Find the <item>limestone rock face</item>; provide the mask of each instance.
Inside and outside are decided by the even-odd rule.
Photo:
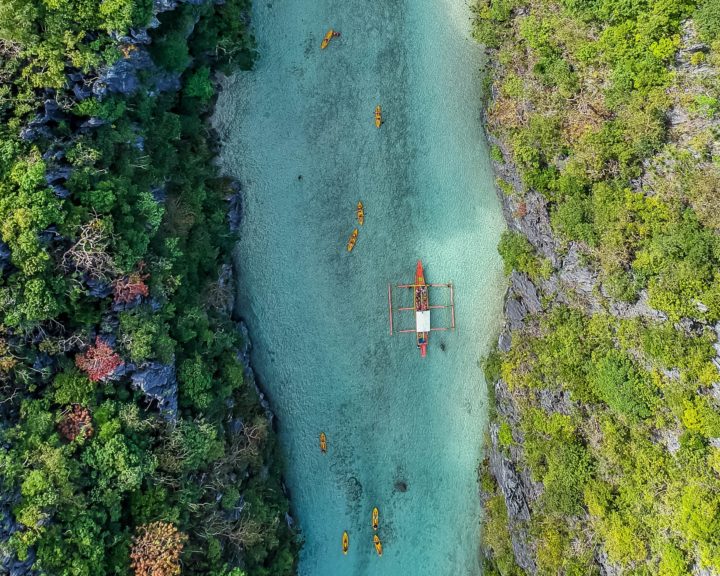
[[[178,407],[178,388],[174,364],[162,364],[158,362],[150,362],[133,372],[130,377],[134,387],[143,391],[148,398],[157,401],[160,412],[165,418],[173,421],[177,419]]]

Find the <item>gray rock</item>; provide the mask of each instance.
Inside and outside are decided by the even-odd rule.
[[[55,184],[51,184],[50,187],[55,195],[59,198],[64,199],[70,196],[70,191],[65,187],[61,185]]]
[[[562,282],[569,286],[575,291],[583,294],[587,296],[591,295],[595,287],[597,280],[597,274],[586,267],[581,265],[580,260],[580,253],[578,243],[571,242],[567,254],[563,259],[561,269],[559,275]]]
[[[175,366],[174,364],[162,364],[157,361],[145,364],[131,375],[131,380],[134,387],[143,391],[146,396],[158,402],[160,413],[167,419],[173,421],[177,420],[178,406],[178,389]]]
[[[692,576],[720,576],[720,573],[716,571],[711,568],[702,568],[696,564],[692,568]]]
[[[146,28],[141,28],[139,29],[130,29],[129,34],[124,36],[112,31],[110,35],[118,44],[133,45],[140,44],[147,45],[152,42],[151,38]]]
[[[156,14],[164,12],[175,9],[178,3],[177,0],[153,0],[153,12]]]
[[[573,404],[567,391],[560,390],[540,389],[538,393],[540,407],[548,413],[558,413],[568,415],[572,413]]]
[[[41,126],[37,127],[26,127],[20,130],[20,138],[25,141],[32,141],[42,137],[51,138],[52,134],[50,130],[45,126]]]
[[[637,302],[632,304],[620,301],[611,301],[609,309],[610,313],[616,316],[627,319],[639,317],[657,321],[663,321],[667,320],[667,316],[663,313],[653,308],[649,305],[648,294],[646,290],[641,291]]]
[[[689,120],[689,116],[687,112],[681,108],[673,107],[667,112],[666,116],[668,121],[671,126],[677,126],[685,123]]]
[[[82,129],[99,127],[107,124],[107,120],[97,117],[91,117],[81,124],[80,128]]]
[[[149,69],[154,66],[152,60],[149,55],[145,50],[135,50],[126,58],[120,59],[111,66],[105,69],[100,71],[98,80],[92,86],[92,90],[95,95],[100,97],[104,96],[107,91],[129,95],[137,91],[140,87],[140,82],[137,75],[139,71]]]
[[[70,176],[72,172],[72,168],[69,166],[58,166],[54,168],[46,171],[45,178],[48,185],[52,185],[57,183],[66,181]]]
[[[113,292],[113,288],[111,284],[102,280],[88,276],[85,279],[85,284],[88,290],[88,294],[97,298],[106,298]]]
[[[623,570],[619,567],[610,563],[604,550],[599,549],[595,557],[595,559],[598,565],[602,576],[620,576],[623,574]]]
[[[20,561],[15,554],[8,548],[5,545],[13,534],[23,529],[22,525],[15,520],[12,510],[20,498],[18,492],[7,490],[5,486],[0,485],[0,574],[10,576],[33,576],[38,573],[32,569],[35,559],[35,553],[34,549],[29,549],[28,556],[25,560]]]
[[[59,161],[65,157],[65,151],[61,148],[55,148],[53,145],[44,152],[42,156],[43,160],[48,161]]]
[[[242,220],[243,209],[242,206],[241,187],[239,183],[235,182],[230,186],[234,192],[229,196],[226,199],[228,203],[228,216],[229,226],[232,231],[238,231]]]
[[[83,84],[75,83],[72,87],[73,94],[77,100],[84,100],[92,96],[92,90],[88,87]]]
[[[239,321],[236,326],[242,337],[243,341],[243,348],[237,351],[237,356],[243,365],[244,369],[244,376],[246,381],[252,385],[258,394],[259,402],[264,411],[268,421],[272,424],[274,418],[274,414],[267,399],[257,383],[250,361],[251,341],[249,335],[249,331],[244,321]]]
[[[496,480],[505,500],[508,513],[508,525],[515,558],[518,565],[529,573],[534,574],[536,570],[534,549],[527,525],[530,519],[530,510],[527,502],[522,480],[516,471],[514,465],[502,452],[499,446],[497,424],[491,424],[490,431],[492,446],[489,456],[489,464],[490,470]]]
[[[536,287],[526,274],[513,271],[510,277],[510,285],[512,290],[530,314],[536,314],[542,310],[542,305],[539,299]]]
[[[0,273],[10,266],[11,266],[11,251],[9,245],[2,241],[0,241]]]
[[[520,300],[510,295],[509,295],[505,302],[504,311],[507,323],[511,330],[518,330],[524,327],[524,320],[528,313],[527,309]]]
[[[525,194],[524,199],[526,214],[519,218],[519,229],[523,234],[543,257],[548,258],[555,267],[558,265],[558,259],[555,239],[552,232],[549,215],[547,209],[546,202],[542,195],[534,191],[530,191]]]
[[[511,336],[509,330],[504,329],[501,333],[498,339],[498,349],[502,352],[507,352],[510,350],[512,342]]]
[[[534,314],[542,310],[542,305],[539,299],[536,287],[525,274],[513,270],[510,280],[510,287],[506,296],[504,307],[507,324],[510,330],[518,330],[525,326],[525,318],[530,314]]]
[[[229,316],[232,312],[234,307],[235,289],[235,280],[232,266],[226,263],[222,265],[218,280],[219,294],[219,301],[212,304],[216,307]]]

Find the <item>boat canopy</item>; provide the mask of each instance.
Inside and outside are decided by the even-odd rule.
[[[430,310],[424,311],[416,311],[416,332],[421,333],[430,331]]]

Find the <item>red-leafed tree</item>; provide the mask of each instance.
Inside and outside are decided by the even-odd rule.
[[[87,373],[91,381],[99,381],[111,374],[118,367],[124,363],[120,356],[104,341],[98,336],[94,346],[90,346],[84,354],[78,354],[75,360],[77,367]]]
[[[66,439],[72,441],[82,435],[86,439],[92,436],[94,432],[90,411],[88,409],[76,404],[67,412],[63,416],[59,424],[59,431]]]
[[[125,304],[133,301],[137,296],[148,297],[149,290],[145,280],[150,276],[146,274],[142,274],[143,265],[141,264],[139,272],[136,272],[115,281],[113,286],[114,290],[114,298],[115,302]]]

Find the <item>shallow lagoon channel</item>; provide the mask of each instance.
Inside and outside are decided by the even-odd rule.
[[[481,125],[481,50],[469,36],[469,9],[463,0],[312,0],[256,0],[252,17],[260,55],[255,70],[226,79],[214,121],[224,143],[222,167],[242,183],[244,212],[236,258],[239,281],[238,305],[254,339],[253,363],[277,414],[293,508],[305,540],[300,573],[307,576],[459,576],[479,574],[479,524],[481,516],[476,469],[481,458],[486,396],[480,360],[500,328],[504,281],[496,244],[504,226]],[[412,282],[416,260],[423,259],[427,282],[454,282],[457,330],[432,333],[427,358],[421,360],[412,333],[389,337],[387,284]],[[371,507],[379,506],[384,556],[378,559],[372,544]],[[354,227],[356,201],[364,202],[366,215],[353,253],[344,248]],[[330,26],[342,34],[321,51],[321,39]],[[328,454],[320,454],[317,437],[322,430],[328,436]],[[380,103],[385,123],[376,130],[372,111]],[[343,529],[351,535],[349,555],[340,552]],[[447,302],[447,291],[431,291],[431,304]],[[449,323],[447,311],[433,312],[433,325]],[[398,315],[395,327],[412,327],[412,315]],[[408,305],[411,296],[398,290],[395,305]]]

